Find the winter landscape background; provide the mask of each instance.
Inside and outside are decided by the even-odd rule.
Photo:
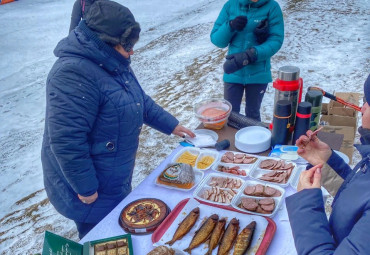
[[[73,0],[20,0],[0,6],[0,189],[0,254],[30,254],[41,252],[44,231],[48,230],[70,239],[78,240],[76,229],[73,222],[58,214],[48,201],[43,185],[40,152],[44,124],[45,86],[46,77],[55,60],[53,51],[58,41],[67,36]],[[182,1],[160,0],[119,0],[118,2],[128,7],[142,27],[141,37],[135,49],[135,54],[132,58],[132,66],[143,88],[153,99],[178,118],[183,125],[194,128],[199,124],[192,111],[194,103],[209,97],[223,97],[222,66],[226,51],[211,45],[209,34],[225,0],[192,0]],[[285,40],[282,48],[272,59],[273,78],[277,77],[278,68],[285,65],[299,66],[304,82],[304,93],[308,86],[318,86],[329,92],[340,91],[362,92],[363,84],[370,71],[370,0],[279,0],[284,15],[285,29]],[[133,181],[134,188],[178,145],[179,138],[162,134],[145,126],[142,132]],[[270,84],[261,109],[263,121],[271,122],[274,90]]]

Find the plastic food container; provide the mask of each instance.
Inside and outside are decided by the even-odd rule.
[[[271,184],[267,184],[262,182],[250,180],[247,180],[234,198],[231,203],[231,206],[240,211],[248,213],[262,216],[273,217],[276,213],[281,205],[285,193],[285,189],[276,185]],[[272,198],[274,201],[275,205],[274,210],[270,213],[269,214],[250,211],[240,207],[241,202],[242,198],[249,198],[257,200],[260,200],[266,198]],[[281,196],[277,197],[259,196],[254,196],[246,195],[244,192],[245,188],[249,186],[256,185],[258,184],[262,184],[265,188],[267,186],[275,189],[281,192]]]
[[[195,166],[195,164],[197,160],[200,153],[200,150],[197,148],[186,147],[182,149],[173,157],[172,162],[173,163],[184,163],[192,165],[193,169]]]
[[[195,169],[200,170],[207,170],[213,166],[218,160],[219,154],[217,151],[207,150],[201,150],[199,155],[196,161],[195,165]],[[213,161],[210,163],[209,164],[209,159],[213,157]]]
[[[295,174],[297,170],[297,165],[293,162],[289,161],[285,161],[286,163],[290,163],[294,166],[286,182],[282,183],[272,181],[262,180],[263,175],[273,173],[273,171],[282,172],[288,172],[286,171],[277,169],[275,170],[262,169],[260,166],[263,161],[269,159],[275,160],[278,161],[284,161],[279,158],[265,157],[260,157],[260,158],[255,168],[254,167],[249,176],[253,179],[255,179],[262,182],[273,184],[283,187],[287,187],[291,182],[294,178]]]
[[[203,149],[192,147],[185,147],[180,150],[172,159],[172,163],[186,163],[192,165],[195,171],[196,170],[200,170],[204,171],[207,170],[213,166],[219,159],[219,152],[218,152],[214,150]],[[201,167],[201,162],[205,156],[210,156],[214,158],[213,162],[208,165],[208,166],[204,168],[199,168],[199,166]]]
[[[247,153],[232,151],[226,151],[218,158],[220,159],[219,163],[225,164],[229,164],[243,166],[250,168],[252,168],[258,163],[260,156],[248,154]],[[223,160],[224,155],[226,157],[228,154],[234,157],[233,158],[232,162],[229,158],[227,161]],[[240,156],[243,155],[243,160],[241,163],[237,163],[237,158],[240,158],[237,156]],[[247,157],[249,160],[244,161]]]
[[[239,130],[235,135],[235,147],[240,150],[245,152],[252,153],[257,153],[265,151],[269,149],[271,144],[271,131],[266,128],[258,126],[249,126],[251,127],[246,127]]]
[[[203,124],[205,128],[214,129],[219,129],[223,128],[225,124],[226,124],[232,108],[231,104],[227,100],[221,99],[217,99],[213,98],[211,99],[207,99],[200,102],[194,105],[194,111],[196,116]]]
[[[242,178],[226,175],[219,173],[211,173],[205,178],[195,191],[194,190],[193,196],[198,199],[212,204],[221,205],[230,205],[232,200],[240,190],[243,186],[245,181]],[[225,192],[233,192],[232,197],[229,202],[224,201],[224,202],[217,201],[213,201],[205,198],[204,195],[206,191],[210,192],[213,188],[210,184],[212,180],[213,177],[228,178],[232,180],[238,180],[241,185],[239,188],[233,188],[232,190],[229,188],[218,187],[218,192],[228,194]]]
[[[214,165],[213,170],[217,172],[217,173],[221,173],[227,175],[235,177],[238,177],[245,178],[249,176],[252,169],[253,168],[249,165],[245,165],[247,164],[242,165],[226,163],[218,163]],[[228,169],[227,171],[223,171],[222,169],[226,169],[224,168]],[[235,169],[235,171],[231,171],[234,169]],[[244,172],[245,174],[245,175],[243,174]]]

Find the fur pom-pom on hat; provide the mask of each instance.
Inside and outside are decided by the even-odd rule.
[[[138,40],[141,29],[139,23],[136,22],[134,16],[128,8],[113,1],[96,1],[90,8],[86,14],[85,18],[86,20],[86,25],[98,35],[101,40],[110,45],[113,46],[120,44],[123,46],[126,51],[130,51]]]

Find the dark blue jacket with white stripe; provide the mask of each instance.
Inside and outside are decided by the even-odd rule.
[[[83,20],[78,27],[70,33],[68,37],[59,42],[54,52],[58,59],[52,68],[47,79],[46,96],[46,109],[45,128],[42,149],[42,160],[45,188],[50,201],[61,214],[75,221],[89,223],[97,223],[115,207],[131,190],[131,183],[140,132],[144,123],[166,134],[171,134],[179,121],[158,105],[143,91],[130,67],[130,59],[125,59],[115,50],[101,41],[92,30],[87,27]],[[97,191],[99,195],[97,201],[90,205],[84,204],[78,199],[77,194],[88,196],[93,194]]]
[[[298,254],[341,254],[345,255],[354,254],[370,254],[370,130],[359,128],[363,145],[355,145],[362,156],[362,160],[357,164],[353,170],[334,152],[327,162],[344,180],[336,195],[332,204],[332,213],[328,222],[324,207],[321,189],[305,189],[287,198],[286,203],[296,247]]]

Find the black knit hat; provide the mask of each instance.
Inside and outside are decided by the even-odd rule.
[[[365,82],[364,87],[364,95],[367,103],[368,102],[370,106],[370,74]]]
[[[85,17],[87,26],[97,34],[101,40],[112,46],[117,46],[115,45],[121,44],[125,50],[129,52],[133,48],[134,44],[138,41],[140,32],[141,31],[139,23],[136,22],[134,17],[128,8],[117,3],[113,1],[96,1],[89,9]]]

